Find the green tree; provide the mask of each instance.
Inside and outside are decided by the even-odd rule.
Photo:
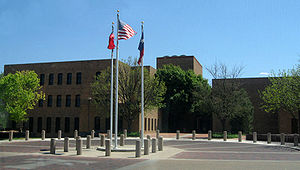
[[[298,63],[297,67],[294,68],[287,71],[280,71],[277,75],[274,73],[268,78],[270,81],[270,85],[265,88],[264,90],[260,92],[260,95],[264,103],[262,103],[262,108],[267,112],[277,113],[280,111],[284,111],[292,115],[293,118],[296,119],[298,113],[298,131],[300,134],[300,77],[300,66]]]
[[[6,113],[4,110],[0,110],[0,129],[1,127],[5,129],[7,127],[8,117],[7,111]],[[4,76],[4,74],[2,73],[0,73],[0,82],[1,80]],[[0,105],[3,105],[3,103],[1,99],[0,100]]]
[[[33,71],[20,71],[22,72],[17,71],[14,75],[10,73],[2,78],[0,81],[0,99],[1,101],[0,106],[1,112],[5,112],[9,114],[10,119],[18,123],[27,120],[27,111],[33,109],[39,99],[44,99],[44,92],[40,91],[41,87],[40,87],[38,75]]]
[[[228,120],[231,125],[231,130],[234,131],[243,130],[243,132],[248,132],[252,130],[253,110],[253,106],[246,91],[242,88],[240,83],[238,79],[244,67],[239,67],[235,66],[231,71],[225,64],[220,64],[216,63],[207,69],[214,79],[212,91],[210,100],[211,104],[211,108],[213,113],[220,121],[222,126],[222,131],[226,130],[226,123]]]
[[[132,60],[130,56],[126,61],[119,63],[119,99],[119,114],[126,122],[128,126],[128,131],[132,131],[132,123],[137,119],[141,112],[141,67],[137,66],[137,59]],[[95,82],[91,84],[93,100],[97,105],[98,109],[102,112],[104,116],[108,116],[110,112],[110,77],[111,75],[110,68],[108,68],[102,72],[100,76],[96,78]],[[159,82],[157,78],[151,74],[144,67],[144,109],[145,111],[153,109],[158,107],[162,107],[162,102],[166,89],[164,84]],[[114,88],[114,94],[115,92],[115,86]]]
[[[168,127],[164,127],[169,131],[173,131],[177,129],[174,129],[179,126],[180,122],[180,116],[189,116],[188,114],[192,115],[199,114],[208,114],[208,105],[207,100],[211,89],[209,85],[207,80],[203,79],[202,75],[196,75],[192,70],[186,71],[182,70],[179,66],[169,65],[164,65],[163,68],[159,69],[156,74],[160,81],[161,82],[165,83],[166,87],[167,87],[167,91],[164,97],[164,102],[165,106],[163,109],[164,119],[168,119]]]

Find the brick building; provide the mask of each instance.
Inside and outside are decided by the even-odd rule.
[[[261,105],[263,102],[259,95],[259,91],[263,91],[270,83],[267,77],[262,78],[239,78],[233,81],[238,81],[242,87],[246,90],[253,105],[254,109],[253,130],[259,133],[269,133],[267,132],[276,133],[297,133],[297,119],[293,119],[289,113],[284,112],[280,112],[276,114],[274,113],[268,113],[261,109]],[[220,121],[213,115],[213,131],[222,132],[222,127]],[[213,79],[213,89],[216,82],[221,79]],[[228,131],[231,129],[229,123],[227,122]]]
[[[43,63],[25,64],[5,65],[4,70],[4,74],[12,73],[23,70],[34,70],[39,76],[42,89],[46,96],[45,101],[41,100],[37,104],[35,109],[29,111],[29,121],[23,125],[27,128],[35,135],[39,135],[42,129],[46,130],[48,137],[55,136],[58,130],[62,130],[65,136],[72,136],[75,129],[83,134],[93,129],[97,132],[105,132],[110,126],[110,118],[105,117],[100,113],[96,111],[96,107],[91,102],[91,93],[90,84],[95,80],[95,76],[101,74],[101,72],[111,65],[111,60],[107,59],[108,60],[93,60],[81,61],[59,62]],[[157,109],[145,114],[145,131],[155,131],[158,126],[158,113]],[[137,131],[141,129],[140,118],[134,122],[133,130]],[[123,130],[126,126],[123,122],[122,118],[119,118],[119,130]],[[155,69],[150,66],[146,66],[145,69],[148,69],[151,75],[155,74]],[[16,128],[17,124],[10,122],[9,127]]]

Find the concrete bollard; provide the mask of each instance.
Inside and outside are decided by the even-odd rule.
[[[126,140],[127,136],[127,129],[124,129],[124,137]]]
[[[25,139],[26,141],[29,140],[29,130],[26,130],[25,135]]]
[[[194,129],[192,132],[192,140],[195,140],[196,139],[195,134],[196,136],[196,131]]]
[[[41,139],[44,140],[45,140],[45,130],[42,130],[41,135]]]
[[[120,146],[124,146],[125,141],[124,140],[124,134],[121,134],[120,137]]]
[[[285,134],[283,133],[281,133],[280,136],[281,145],[285,145]]]
[[[75,140],[78,136],[78,131],[76,130],[74,130],[74,138]]]
[[[91,139],[94,139],[95,133],[95,131],[93,129],[91,132]]]
[[[68,152],[69,150],[69,137],[65,137],[64,140],[64,152]]]
[[[107,138],[110,139],[110,132],[111,134],[110,130],[107,130]]]
[[[180,130],[177,130],[176,133],[176,139],[179,140],[180,136]]]
[[[152,138],[152,153],[156,153],[156,138]]]
[[[257,141],[257,132],[253,132],[253,143],[256,143]]]
[[[51,138],[50,145],[50,154],[55,154],[56,148],[56,143],[55,138]]]
[[[62,131],[60,130],[58,130],[58,139],[60,140],[62,135]]]
[[[294,146],[298,146],[298,134],[294,134]]]
[[[267,144],[271,144],[271,133],[267,133]]]
[[[147,135],[147,139],[149,140],[148,145],[149,143],[149,147],[150,149],[151,141],[151,136],[149,135]]]
[[[81,138],[79,138],[77,142],[77,155],[82,155],[82,143],[83,143]]]
[[[104,145],[105,140],[105,136],[103,134],[101,135],[100,136],[100,146],[103,147]]]
[[[242,131],[238,131],[238,142],[242,142]]]
[[[140,140],[136,140],[136,152],[135,157],[140,157],[141,155],[141,141]]]
[[[223,141],[227,141],[227,131],[224,131],[223,134]]]
[[[77,151],[78,146],[78,142],[80,138],[81,139],[80,135],[79,137],[78,135],[76,138],[76,147],[75,147]]]
[[[208,132],[208,140],[211,140],[212,138],[212,131],[210,129]]]
[[[161,135],[158,139],[158,151],[163,151],[163,138]]]
[[[149,155],[149,148],[150,140],[148,139],[144,139],[144,155]]]
[[[87,135],[86,148],[86,149],[90,149],[91,147],[91,135]]]
[[[158,139],[160,132],[160,130],[156,130],[156,138]]]
[[[13,139],[13,131],[11,129],[9,132],[9,141],[12,141]]]
[[[111,143],[109,139],[106,139],[105,142],[105,156],[110,156],[111,154]]]

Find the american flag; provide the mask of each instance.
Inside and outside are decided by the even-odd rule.
[[[118,35],[118,40],[124,39],[125,40],[129,39],[130,38],[136,34],[136,33],[129,25],[124,22],[120,20],[118,20],[119,24]]]

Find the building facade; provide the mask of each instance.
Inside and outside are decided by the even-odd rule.
[[[61,130],[65,136],[72,136],[74,130],[78,130],[82,134],[88,133],[92,130],[99,132],[106,132],[110,127],[110,118],[105,116],[107,114],[99,113],[92,101],[91,90],[90,85],[101,72],[111,66],[111,60],[95,60],[79,61],[61,62],[41,63],[27,64],[5,65],[4,70],[4,74],[13,73],[17,71],[28,70],[32,70],[39,74],[41,89],[45,94],[45,100],[40,100],[34,109],[29,111],[28,118],[28,122],[24,123],[24,127],[29,130],[33,135],[38,136],[42,130],[46,130],[46,137],[56,136],[58,130]],[[145,113],[145,131],[154,131],[158,128],[159,122],[158,112],[157,109]],[[139,119],[134,121],[132,131],[138,131],[141,129],[140,116]],[[126,128],[126,124],[119,116],[119,132]],[[149,73],[155,72],[155,69],[150,66],[145,67],[151,72]],[[16,128],[18,125],[11,121],[9,127]]]
[[[260,96],[259,91],[263,91],[270,83],[267,77],[261,78],[239,78],[231,81],[238,81],[242,88],[246,90],[252,103],[254,108],[253,123],[253,131],[260,133],[269,133],[267,132],[276,133],[297,133],[297,119],[295,119],[288,113],[281,111],[277,113],[268,113],[263,110],[261,106],[263,102]],[[217,118],[216,116],[213,116],[213,131],[221,132],[222,130],[221,122]],[[213,79],[213,88],[217,81],[221,79]],[[231,129],[230,124],[227,122],[228,131]]]

